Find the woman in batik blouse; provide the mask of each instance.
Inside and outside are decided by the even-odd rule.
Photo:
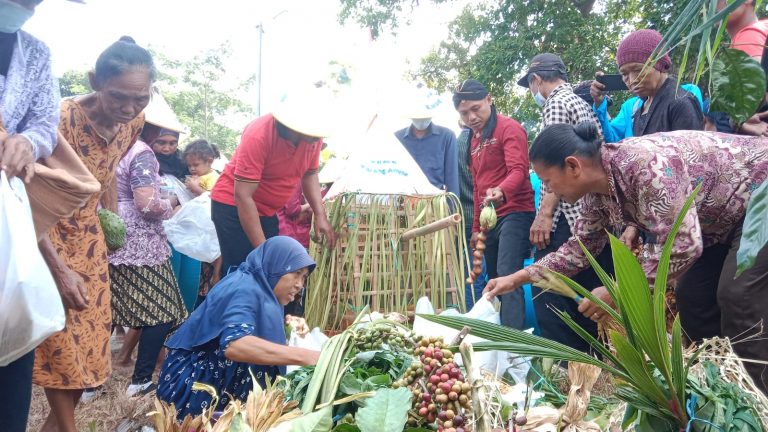
[[[153,391],[152,375],[159,355],[166,337],[174,325],[179,324],[187,315],[170,261],[171,250],[161,222],[171,217],[174,208],[178,203],[175,197],[168,199],[161,197],[160,186],[159,164],[152,149],[145,142],[138,140],[118,164],[116,175],[117,183],[118,211],[126,226],[126,240],[123,247],[109,253],[109,272],[111,284],[113,324],[141,330],[138,346],[138,352],[133,374],[127,393],[129,397]]]
[[[662,246],[685,202],[697,185],[703,185],[675,237],[669,267],[669,278],[676,283],[676,297],[683,329],[693,341],[718,335],[743,338],[759,329],[761,321],[768,322],[768,249],[764,248],[757,256],[754,266],[736,278],[736,255],[741,239],[743,222],[751,193],[763,183],[768,175],[768,139],[697,131],[664,132],[629,139],[616,144],[604,144],[597,136],[594,125],[583,123],[576,126],[562,124],[549,126],[537,137],[530,151],[530,159],[537,174],[563,199],[572,203],[583,197],[583,206],[572,238],[555,252],[528,268],[508,276],[489,281],[486,291],[490,297],[511,291],[523,284],[538,281],[544,269],[571,276],[588,267],[589,263],[579,244],[579,239],[593,255],[597,255],[608,242],[607,227],[631,224],[655,240],[641,256],[642,266],[650,282],[654,282]],[[768,338],[752,338],[733,345],[742,358],[768,361]],[[749,362],[746,366],[755,381],[765,392],[768,378],[765,365]],[[605,311],[585,299],[579,307],[580,312],[596,321],[603,319]],[[610,301],[605,288],[599,286],[592,293],[605,301]]]

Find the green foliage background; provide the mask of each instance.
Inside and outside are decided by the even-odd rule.
[[[158,70],[157,86],[183,125],[188,128],[187,140],[203,138],[216,145],[227,157],[231,155],[239,141],[241,130],[231,127],[234,119],[247,119],[255,115],[252,105],[244,99],[244,95],[255,82],[253,77],[229,87],[223,86],[219,79],[226,74],[225,64],[231,54],[227,43],[218,48],[200,53],[191,59],[183,60],[177,59],[151,48]],[[91,91],[86,71],[76,71],[72,70],[64,73],[59,79],[61,93],[63,97],[86,94]]]
[[[660,2],[649,0],[499,0],[493,1],[473,2],[464,8],[449,25],[449,37],[423,59],[418,68],[413,71],[413,78],[423,80],[429,87],[442,91],[451,91],[463,78],[472,77],[486,84],[493,95],[500,111],[517,119],[530,131],[539,128],[539,110],[527,93],[516,85],[529,60],[538,53],[552,52],[561,56],[568,68],[570,82],[574,83],[593,78],[596,71],[616,72],[615,51],[622,38],[631,31],[643,28],[655,28],[663,34],[686,5],[685,1]],[[396,33],[399,27],[409,25],[408,17],[414,8],[419,6],[419,0],[340,0],[342,8],[339,18],[342,23],[351,20],[370,29],[374,37],[386,32]],[[684,50],[679,49],[672,52],[673,64],[679,64]],[[421,0],[437,6],[452,3],[456,0]],[[630,95],[616,94],[614,110]],[[683,72],[684,80],[690,76],[689,70]],[[764,14],[766,7],[762,5],[760,14]],[[703,88],[706,92],[706,82],[702,82]],[[692,45],[699,45],[696,39]]]

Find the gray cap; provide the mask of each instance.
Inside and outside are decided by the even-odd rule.
[[[565,65],[562,60],[558,55],[550,53],[543,53],[538,55],[537,55],[532,59],[527,71],[523,77],[516,83],[524,88],[529,88],[528,80],[528,76],[532,73],[549,71],[554,72],[559,72],[566,76],[566,70]]]

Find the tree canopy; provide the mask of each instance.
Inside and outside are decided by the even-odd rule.
[[[531,58],[541,52],[552,52],[560,55],[568,69],[570,83],[593,78],[596,71],[616,72],[615,51],[622,37],[632,30],[643,28],[654,28],[664,33],[687,2],[658,2],[650,0],[498,0],[473,3],[465,7],[449,25],[449,37],[423,59],[412,75],[438,91],[451,91],[460,80],[470,77],[477,79],[488,86],[501,112],[515,117],[530,129],[535,128],[539,121],[539,110],[528,95],[516,86],[516,82],[524,72]],[[396,32],[399,26],[408,23],[407,16],[419,4],[418,0],[340,0],[342,8],[339,17],[341,21],[352,20],[371,29],[372,35],[376,36],[386,31]],[[451,3],[455,0],[424,0],[436,5]],[[680,58],[682,53],[675,52],[673,57]]]
[[[182,123],[188,127],[192,139],[202,138],[217,146],[225,155],[230,156],[237,145],[241,130],[233,128],[230,124],[254,115],[252,105],[241,99],[240,95],[247,91],[253,83],[253,78],[228,86],[222,84],[220,78],[225,75],[225,64],[230,54],[229,47],[225,44],[218,48],[201,53],[189,60],[182,61],[158,52],[153,52],[160,71],[158,82],[162,89],[162,93]]]

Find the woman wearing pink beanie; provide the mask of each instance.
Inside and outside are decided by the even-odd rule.
[[[669,76],[672,65],[670,57],[666,54],[644,72],[643,67],[662,40],[662,35],[655,30],[643,29],[631,33],[624,38],[618,47],[616,58],[619,69],[624,81],[631,92],[640,98],[633,115],[633,136],[640,136],[660,132],[666,132],[678,130],[703,130],[703,115],[699,103],[691,93],[677,86],[676,78]]]
[[[667,52],[650,67],[643,71],[644,65],[652,56],[654,51],[662,41],[662,35],[655,30],[643,29],[631,33],[624,38],[618,47],[616,58],[619,70],[626,85],[639,99],[634,105],[632,119],[632,132],[635,137],[661,132],[669,132],[679,130],[704,130],[704,119],[700,104],[694,95],[688,91],[677,86],[677,80],[669,74],[673,64]],[[641,234],[645,243],[657,242],[655,237],[648,233],[641,233],[636,227],[628,226],[622,236],[623,241],[634,243]],[[593,91],[601,92],[601,84],[594,80]],[[678,294],[678,303],[687,301],[686,294]]]

